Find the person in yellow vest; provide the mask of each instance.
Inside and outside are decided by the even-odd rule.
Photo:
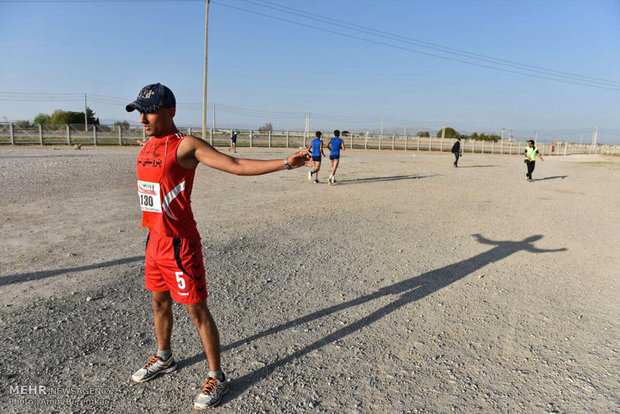
[[[537,156],[541,161],[545,161],[544,160],[538,149],[535,145],[534,140],[528,140],[528,146],[524,149],[525,162],[527,165],[527,171],[526,176],[528,181],[531,182],[533,181],[532,177],[532,173],[535,167],[535,163]]]

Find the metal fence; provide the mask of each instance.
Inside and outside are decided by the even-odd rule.
[[[0,123],[0,144],[11,145],[133,145],[146,137],[143,128],[103,125],[89,126],[85,128],[84,124],[58,125],[36,125],[21,127],[13,123]],[[362,149],[432,151],[450,152],[455,139],[422,137],[403,135],[380,135],[365,133],[352,133],[342,137],[349,148]],[[237,147],[274,147],[291,148],[306,147],[314,137],[302,131],[270,131],[237,130]],[[536,143],[542,155],[602,154],[620,155],[620,145],[586,145],[560,141],[553,143]],[[488,141],[472,140],[462,140],[461,148],[464,153],[521,154],[526,144],[527,138],[521,140]],[[205,140],[215,146],[224,147],[230,145],[230,130],[210,130]],[[185,133],[199,137],[201,132],[199,128],[184,127],[179,129]]]

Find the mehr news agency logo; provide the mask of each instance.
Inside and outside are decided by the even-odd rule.
[[[91,407],[95,406],[104,407],[108,407],[111,403],[111,399],[107,398],[114,392],[111,388],[101,387],[63,387],[39,385],[9,385],[9,395],[15,398],[18,405],[44,407]]]

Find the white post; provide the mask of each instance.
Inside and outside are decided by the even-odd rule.
[[[429,146],[428,150],[431,151],[432,151],[432,137],[429,137]]]
[[[496,141],[492,141],[491,146],[491,154],[494,154],[494,142]]]
[[[509,152],[510,155],[512,155],[512,141],[510,141]]]
[[[502,128],[501,131],[501,141],[505,140],[504,139],[504,128]]]
[[[408,135],[405,135],[405,150],[408,150]]]
[[[484,154],[485,150],[485,142],[483,139],[482,144],[482,148],[481,153]]]
[[[568,155],[567,154],[567,152],[568,142],[565,142],[564,151],[564,156]]]
[[[395,134],[393,134],[392,137],[392,150],[396,149],[395,148]]]
[[[476,152],[475,151],[475,140],[472,140],[472,153]]]
[[[270,130],[268,130],[268,147],[271,148],[271,137],[272,131]]]
[[[418,134],[417,139],[417,151],[420,151],[420,137]]]
[[[286,147],[289,148],[290,139],[290,135],[288,129],[286,132]]]
[[[67,141],[67,145],[71,146],[71,142],[70,127],[68,123],[66,126],[66,133]]]
[[[214,140],[213,133],[213,128],[212,128],[209,130],[210,144],[211,145],[213,146],[213,138]]]
[[[446,126],[447,126],[445,122],[444,125],[442,128],[441,137],[442,139],[445,138],[445,134]]]
[[[350,149],[354,148],[353,147],[353,132],[350,132]]]
[[[503,145],[504,141],[502,140],[500,144],[500,154],[503,155]]]
[[[11,122],[9,123],[10,137],[11,145],[15,145],[15,141],[14,132],[13,123]]]
[[[442,137],[441,139],[440,146],[440,152],[443,152],[444,139],[446,138]]]
[[[118,134],[119,142],[119,146],[121,146],[123,145],[122,140],[122,131],[120,123],[118,126]]]
[[[367,131],[365,135],[365,138],[364,149],[367,149],[368,139],[369,132]]]
[[[381,134],[379,138],[379,150],[383,149],[382,148],[382,143],[383,131],[382,129]]]
[[[96,125],[93,125],[93,140],[94,146],[97,146],[97,138]],[[144,130],[143,128],[143,132],[144,134]]]
[[[250,147],[253,147],[253,130],[250,130],[249,141],[250,139]]]
[[[44,144],[42,128],[42,126],[43,125],[39,124],[38,123],[39,129],[40,145],[43,146]]]

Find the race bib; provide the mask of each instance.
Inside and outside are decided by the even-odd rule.
[[[137,180],[137,186],[140,202],[141,211],[160,213],[162,213],[162,210],[160,194],[160,184],[144,181]]]

